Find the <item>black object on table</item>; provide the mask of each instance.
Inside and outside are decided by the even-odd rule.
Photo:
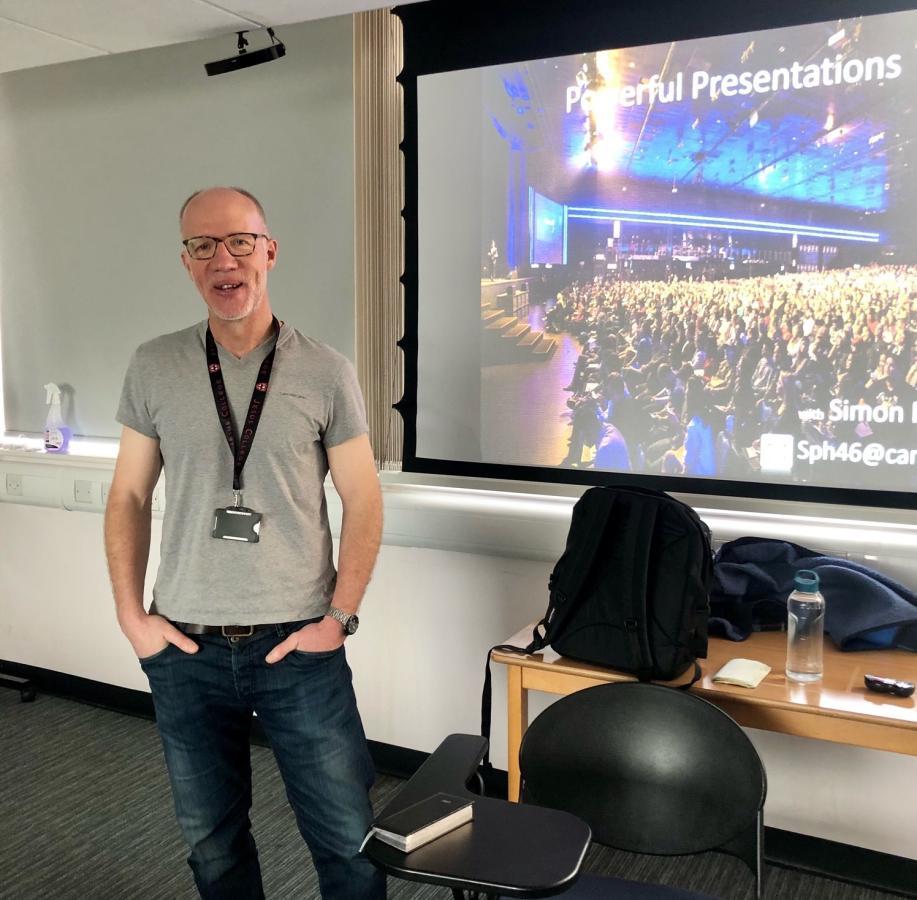
[[[455,897],[461,898],[464,891],[494,896],[532,898],[552,896],[569,888],[576,880],[591,837],[589,825],[570,813],[475,795],[465,787],[474,776],[487,746],[485,739],[477,735],[455,734],[448,736],[380,814],[380,819],[434,793],[445,792],[474,800],[473,820],[406,855],[373,837],[364,848],[368,859],[388,874],[409,880],[442,885],[451,888]]]

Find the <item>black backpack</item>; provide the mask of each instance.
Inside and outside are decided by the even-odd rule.
[[[695,658],[706,658],[712,559],[710,531],[692,508],[657,490],[617,487],[598,487],[587,490],[575,504],[565,549],[549,579],[550,600],[545,616],[534,629],[532,642],[525,648],[499,645],[493,649],[534,653],[549,645],[560,655],[636,675],[640,681],[675,679],[693,665],[694,677],[688,687],[701,676]],[[482,704],[482,734],[490,736],[490,678],[489,653]]]

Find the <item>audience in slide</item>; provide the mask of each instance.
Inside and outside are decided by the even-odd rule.
[[[830,481],[844,478],[843,466],[859,463],[868,482],[870,469],[901,464],[913,471],[917,451],[907,446],[917,411],[917,364],[913,344],[917,267],[872,266],[856,269],[718,281],[633,282],[608,279],[572,283],[557,293],[545,316],[547,330],[572,334],[582,346],[568,389],[571,422],[569,452],[561,464],[629,471],[745,479],[757,472],[796,473],[805,480]],[[791,435],[796,450],[787,457],[782,449],[782,435]]]

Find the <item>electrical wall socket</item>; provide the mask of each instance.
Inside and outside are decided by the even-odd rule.
[[[22,481],[22,475],[8,473],[6,476],[6,494],[12,496],[22,496],[23,492]]]

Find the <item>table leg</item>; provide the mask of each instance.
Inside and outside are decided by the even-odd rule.
[[[507,701],[508,721],[507,740],[508,800],[515,802],[519,800],[520,786],[519,751],[521,746],[522,736],[528,724],[528,692],[523,687],[521,666],[509,665],[507,675],[508,694]]]

